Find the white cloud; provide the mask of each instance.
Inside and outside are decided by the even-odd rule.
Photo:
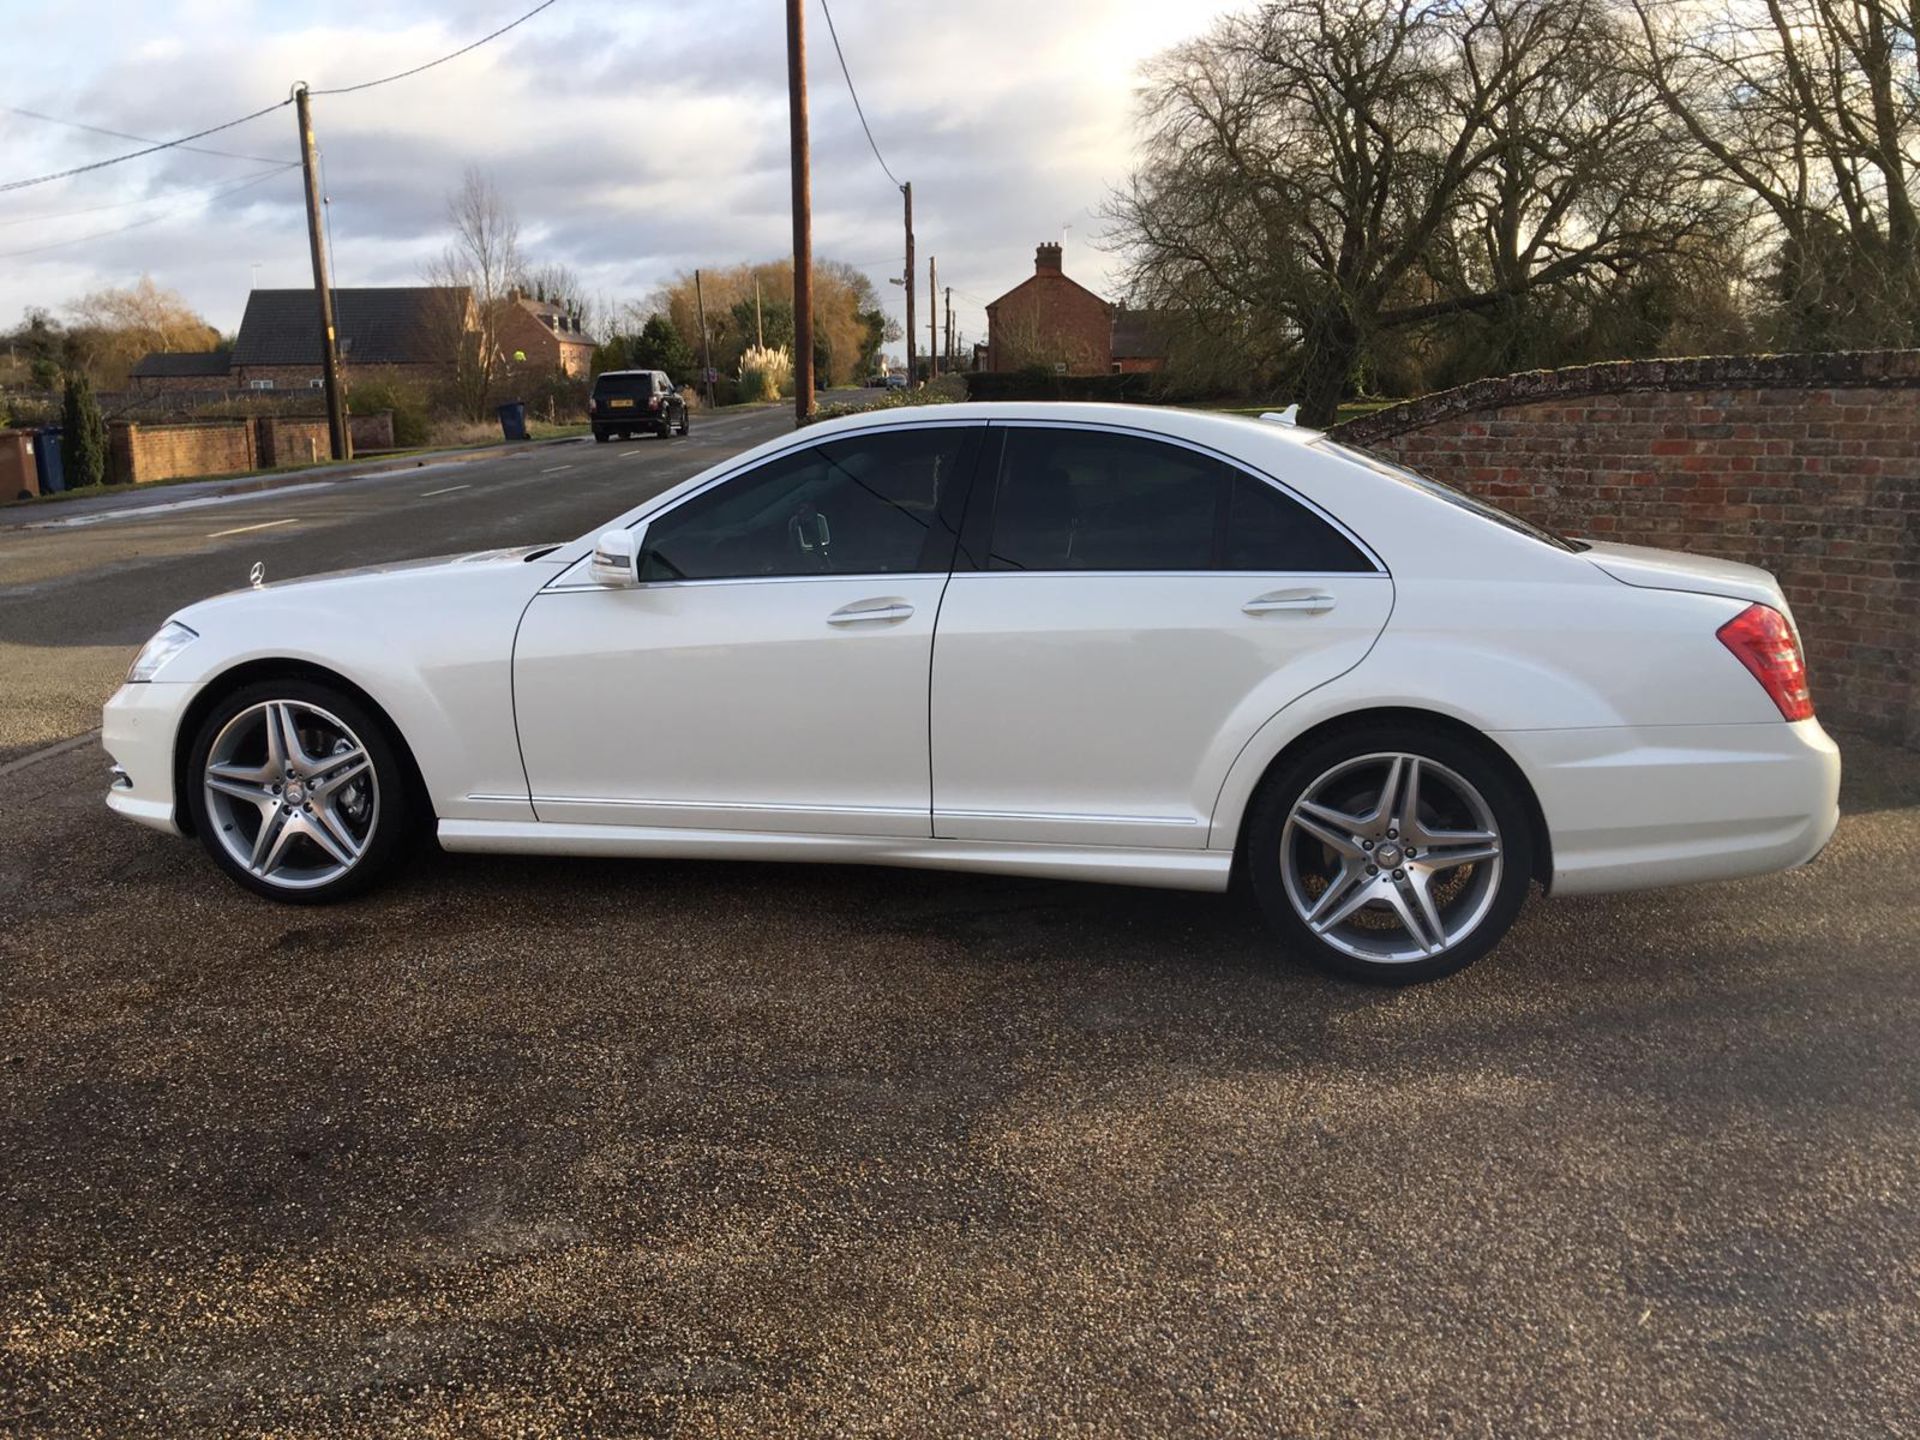
[[[784,33],[776,4],[689,5],[683,0],[563,0],[519,30],[456,62],[387,87],[313,102],[326,162],[339,284],[409,283],[444,241],[443,197],[469,163],[487,167],[516,206],[538,257],[572,263],[599,293],[637,299],[680,268],[778,256],[790,247]],[[1097,290],[1110,291],[1114,260],[1097,249],[1097,206],[1130,169],[1140,62],[1208,26],[1229,0],[976,0],[961,6],[838,0],[834,18],[873,131],[895,175],[914,181],[923,327],[926,256],[935,255],[967,336],[984,333],[983,303],[1029,274],[1034,243],[1064,237],[1068,271]],[[35,59],[15,72],[6,103],[142,135],[167,138],[282,99],[297,78],[324,89],[397,71],[466,43],[517,12],[519,0],[442,0],[429,20],[404,0],[311,7],[226,0],[114,0],[94,7],[45,7],[13,27],[16,52]],[[85,290],[153,274],[226,329],[236,325],[255,266],[260,285],[303,285],[308,277],[298,171],[225,196],[215,194],[263,168],[253,162],[172,151],[45,186],[0,193],[0,324],[31,304],[57,307]],[[808,6],[816,256],[860,262],[898,311],[900,199],[875,162],[852,109],[818,4]],[[130,144],[0,112],[1,182],[122,153]],[[247,156],[298,158],[292,111],[286,108],[200,143]],[[97,236],[32,255],[12,253]]]

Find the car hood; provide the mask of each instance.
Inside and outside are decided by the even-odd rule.
[[[1595,541],[1582,556],[1617,581],[1638,587],[1690,592],[1759,602],[1789,614],[1787,603],[1778,582],[1768,571],[1742,563],[1660,549]]]
[[[383,563],[300,576],[277,582],[270,574],[265,576],[261,588],[283,589],[294,586],[358,577],[383,575],[417,570],[467,565],[524,562],[543,551],[557,551],[559,545],[541,545],[504,548]]]

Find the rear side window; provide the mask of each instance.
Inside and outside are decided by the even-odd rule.
[[[952,519],[971,432],[963,427],[931,427],[923,430],[890,432],[831,442],[779,457],[697,495],[654,521],[648,529],[640,568],[643,581],[696,580],[842,574],[877,574],[948,569],[953,545]]]
[[[997,484],[989,568],[1043,571],[1096,570],[1194,570],[1209,569],[1225,468],[1203,455],[1148,440],[1099,432],[1018,427],[1006,431]]]
[[[1362,551],[1330,522],[1268,482],[1196,451],[1137,436],[1033,427],[1010,427],[1004,432],[986,568],[997,570],[1170,572],[1218,570],[1269,572],[1369,572],[1375,568]]]
[[[1237,471],[1233,474],[1229,515],[1220,568],[1232,571],[1338,573],[1372,571],[1373,565],[1352,541],[1319,515],[1256,476]]]

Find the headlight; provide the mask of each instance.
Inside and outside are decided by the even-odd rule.
[[[147,642],[133,662],[127,676],[128,683],[150,682],[159,670],[197,637],[197,633],[178,621],[169,621]]]

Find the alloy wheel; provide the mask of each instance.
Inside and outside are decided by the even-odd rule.
[[[206,804],[220,844],[243,870],[270,885],[286,889],[313,889],[339,880],[360,862],[380,820],[380,793],[373,759],[360,737],[331,712],[302,701],[283,699],[258,702],[237,714],[220,730],[209,750],[203,778]]]
[[[1367,962],[1406,963],[1432,959],[1458,946],[1483,924],[1499,890],[1503,863],[1502,838],[1492,808],[1477,788],[1460,773],[1429,758],[1402,752],[1381,752],[1344,760],[1307,785],[1293,804],[1281,835],[1279,852],[1285,896],[1302,922],[1321,940],[1348,956]]]

